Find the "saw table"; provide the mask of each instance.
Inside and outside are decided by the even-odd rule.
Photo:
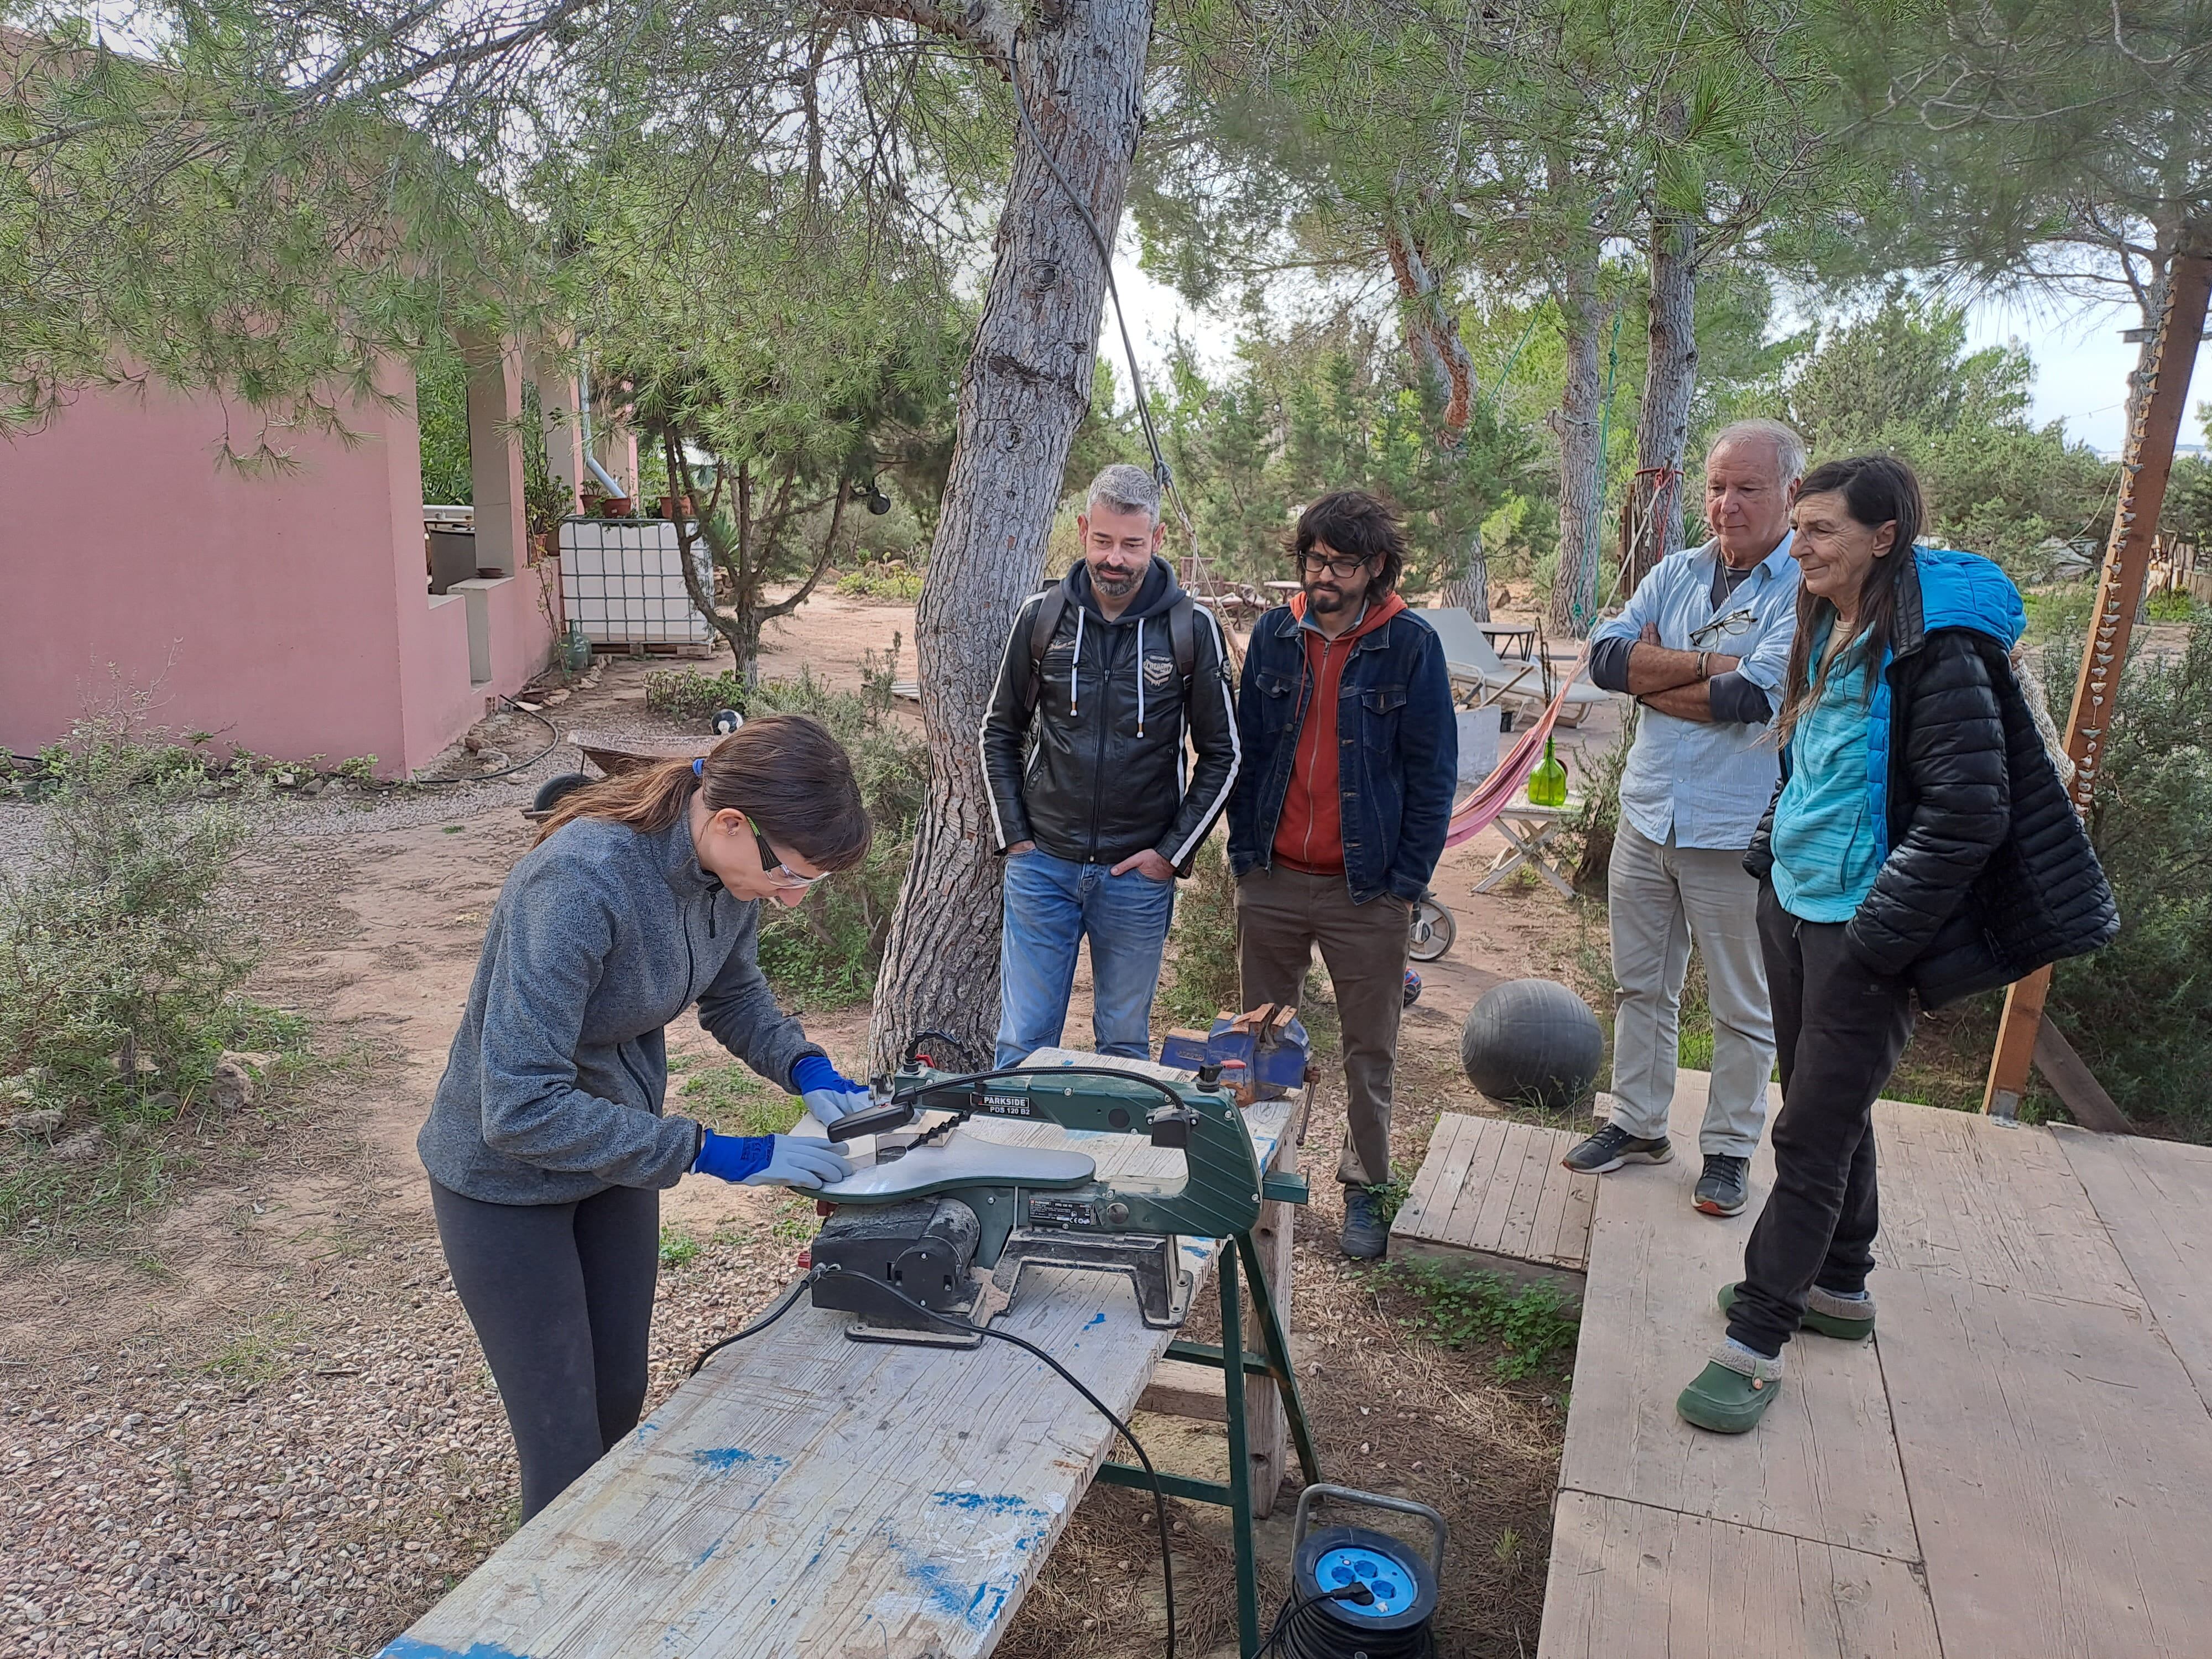
[[[1115,1432],[1059,1376],[1008,1343],[964,1352],[848,1341],[846,1316],[802,1302],[774,1326],[724,1352],[380,1656],[381,1659],[967,1659],[994,1649],[1085,1490],[1116,1448]],[[1176,1334],[1146,1328],[1126,1279],[1033,1265],[1016,1304],[997,1323],[1051,1352],[1124,1418],[1139,1405]],[[1182,1155],[1129,1134],[1068,1134],[1048,1124],[977,1118],[963,1131],[1018,1146],[1081,1147],[1104,1176],[1175,1173]],[[1248,1311],[1245,1394],[1261,1410],[1232,1410],[1213,1372],[1213,1414],[1231,1418],[1231,1443],[1249,1437],[1249,1466],[1269,1498],[1285,1474],[1282,1419],[1272,1378],[1251,1374],[1261,1343]],[[1251,1107],[1245,1117],[1263,1168],[1296,1167],[1287,1134],[1304,1102],[1296,1096]],[[1260,1243],[1287,1329],[1289,1206],[1268,1206],[1274,1244]],[[1182,1240],[1182,1257],[1202,1284],[1218,1268],[1237,1272],[1237,1252],[1224,1241]],[[1048,1048],[1031,1064],[1102,1066],[1183,1076],[1145,1063]],[[1220,1490],[1164,1474],[1169,1493],[1220,1502]],[[1170,1360],[1188,1395],[1194,1367]]]

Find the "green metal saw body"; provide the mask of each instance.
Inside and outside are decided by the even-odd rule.
[[[961,1084],[954,1073],[913,1066],[892,1079],[895,1094],[911,1100],[916,1111],[1052,1123],[1073,1133],[1117,1133],[1159,1137],[1188,1135],[1181,1176],[1121,1176],[1109,1182],[1093,1179],[1006,1185],[950,1181],[877,1199],[839,1197],[838,1204],[905,1202],[938,1192],[958,1196],[974,1210],[981,1226],[975,1261],[985,1270],[996,1267],[1010,1235],[1018,1229],[1063,1231],[1072,1236],[1140,1235],[1220,1239],[1249,1231],[1259,1220],[1264,1183],[1251,1135],[1231,1095],[1194,1082],[1163,1079],[1178,1103],[1148,1082],[1052,1068]],[[1304,1200],[1279,1177],[1285,1190],[1265,1195]]]

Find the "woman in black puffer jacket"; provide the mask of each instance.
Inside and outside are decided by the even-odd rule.
[[[1784,744],[1782,782],[1745,860],[1761,884],[1759,915],[1784,1103],[1773,1127],[1777,1179],[1746,1250],[1744,1281],[1721,1291],[1729,1335],[1677,1403],[1686,1420],[1720,1432],[1742,1432],[1754,1426],[1779,1387],[1782,1348],[1800,1326],[1850,1340],[1871,1334],[1875,1309],[1865,1288],[1879,1218],[1871,1109],[1911,1036],[1913,992],[1929,1008],[2016,979],[2047,963],[2100,947],[2118,929],[2113,899],[2008,661],[2026,621],[2019,593],[1998,566],[1977,556],[1914,544],[1924,514],[1917,479],[1902,462],[1878,455],[1827,464],[1805,477],[1796,507],[1793,554],[1802,568],[1796,637],[1778,729]]]

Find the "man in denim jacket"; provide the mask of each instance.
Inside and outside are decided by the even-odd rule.
[[[1229,806],[1231,866],[1237,878],[1241,996],[1245,1007],[1297,1001],[1317,944],[1340,1010],[1347,1091],[1347,1131],[1338,1175],[1346,1191],[1343,1252],[1360,1260],[1382,1255],[1388,1237],[1376,1188],[1390,1178],[1389,1121],[1412,904],[1424,895],[1443,848],[1456,777],[1456,735],[1448,674],[1438,639],[1395,592],[1405,558],[1403,534],[1387,507],[1363,491],[1339,491],[1316,501],[1300,518],[1294,541],[1303,592],[1255,625],[1240,684],[1237,717],[1245,765]]]

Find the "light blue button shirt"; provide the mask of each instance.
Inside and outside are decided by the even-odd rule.
[[[1627,822],[1651,841],[1696,848],[1747,848],[1779,776],[1778,757],[1769,725],[1694,722],[1667,715],[1644,708],[1620,784],[1621,810]],[[1779,708],[1794,632],[1799,576],[1789,534],[1715,610],[1711,598],[1719,554],[1716,542],[1668,556],[1644,580],[1620,615],[1599,624],[1591,639],[1637,639],[1646,623],[1656,625],[1661,645],[1682,651],[1701,648],[1742,659],[1740,672]],[[1691,631],[1738,611],[1752,612],[1747,631],[1717,638],[1705,648],[1692,644]]]

